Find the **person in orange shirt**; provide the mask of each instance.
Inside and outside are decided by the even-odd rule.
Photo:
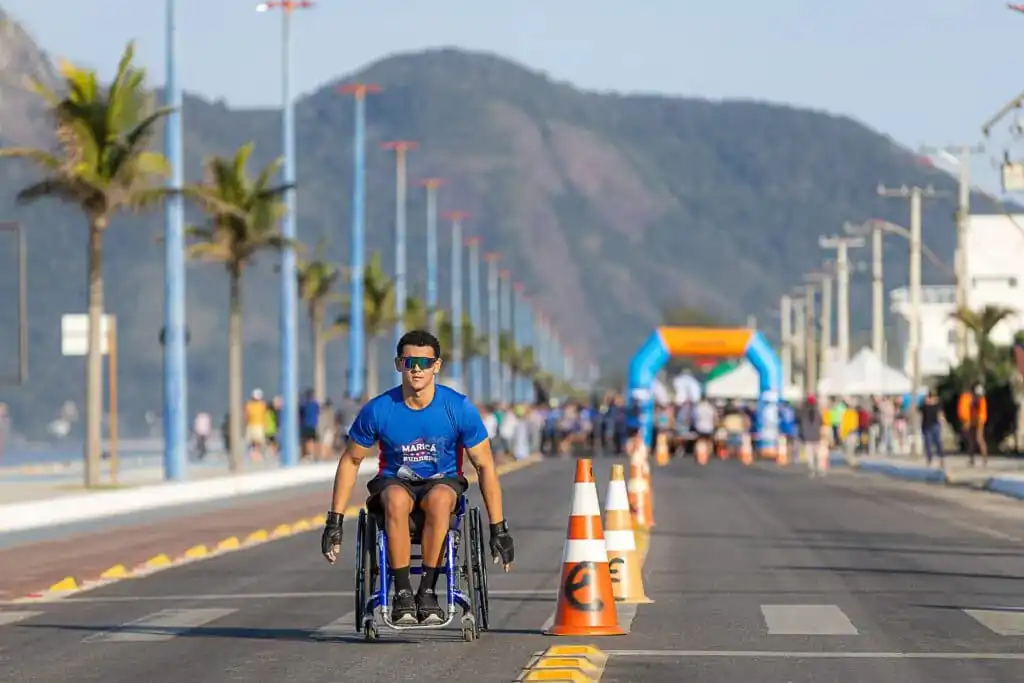
[[[958,403],[958,416],[968,448],[969,462],[972,467],[975,463],[975,455],[980,453],[982,460],[983,466],[987,466],[987,444],[985,436],[988,408],[983,385],[979,383],[974,388],[973,392],[965,391],[960,395]]]

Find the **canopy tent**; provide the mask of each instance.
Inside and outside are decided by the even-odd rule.
[[[730,359],[718,363],[708,372],[705,378],[705,382],[710,382],[735,370],[739,365],[741,361]]]
[[[847,364],[818,381],[818,393],[824,396],[843,396],[858,397],[878,395],[883,396],[896,396],[911,393],[913,383],[904,373],[887,365],[869,348],[862,348]]]
[[[712,399],[732,399],[755,400],[759,399],[759,373],[749,361],[744,361],[731,371],[715,378],[705,384],[705,395]],[[801,393],[798,387],[789,386],[784,389],[783,400],[796,400],[800,398]]]

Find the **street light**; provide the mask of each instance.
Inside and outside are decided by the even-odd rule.
[[[183,143],[182,92],[178,76],[178,55],[177,6],[175,0],[166,0],[166,69],[164,99],[168,112],[164,134],[165,155],[170,167],[170,176],[167,180],[167,186],[172,192],[165,202],[165,257],[163,349],[164,478],[169,481],[183,481],[187,475],[187,404],[186,303],[184,219],[183,196],[179,193],[183,185]]]
[[[283,182],[287,189],[285,196],[286,207],[282,228],[282,236],[293,243],[296,238],[295,142],[294,102],[291,91],[292,46],[291,35],[291,15],[294,10],[311,8],[315,4],[310,0],[273,0],[256,6],[257,12],[265,12],[271,9],[282,9],[282,130],[284,155]],[[288,416],[297,415],[298,406],[297,309],[297,266],[295,249],[287,245],[282,251],[281,262],[280,301],[280,380],[282,400],[282,414]],[[298,462],[298,422],[294,419],[283,419],[280,426],[281,466],[295,466]]]

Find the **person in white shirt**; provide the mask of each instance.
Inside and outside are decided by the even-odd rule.
[[[207,456],[208,441],[212,430],[212,418],[207,412],[200,412],[194,417],[193,434],[195,442],[195,456],[196,460],[201,461]]]
[[[695,407],[693,411],[693,424],[698,440],[702,440],[706,442],[709,449],[712,447],[712,441],[715,429],[716,412],[714,406],[706,399],[702,399]]]

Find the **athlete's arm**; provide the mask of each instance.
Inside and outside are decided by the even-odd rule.
[[[490,524],[494,525],[504,521],[502,493],[500,482],[497,473],[489,440],[485,439],[476,445],[467,449],[467,454],[478,475],[478,480],[482,497],[488,514]]]
[[[480,489],[490,522],[493,526],[504,521],[501,489],[486,428],[478,410],[470,400],[466,397],[459,418],[459,439],[464,446],[471,463],[477,472]]]
[[[357,477],[360,466],[363,460],[371,454],[371,449],[363,446],[350,439],[343,454],[339,460],[334,481],[331,507],[329,511],[343,514],[348,505]]]
[[[372,402],[363,406],[350,428],[347,446],[339,461],[335,477],[332,497],[331,512],[342,514],[346,508],[356,481],[360,465],[365,458],[371,454],[372,448],[379,438]]]

